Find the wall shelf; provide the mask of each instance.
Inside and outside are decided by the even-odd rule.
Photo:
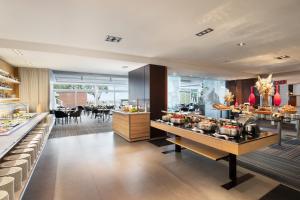
[[[13,88],[4,87],[0,86],[0,90],[4,90],[11,91],[12,89]]]
[[[4,74],[9,75],[9,73],[7,71],[0,69],[0,73]]]
[[[14,79],[4,76],[0,74],[0,80],[6,81],[7,82],[19,84],[20,82]]]
[[[7,102],[14,101],[18,101],[21,99],[19,98],[0,98],[0,102]]]

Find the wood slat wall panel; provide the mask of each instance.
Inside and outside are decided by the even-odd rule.
[[[113,131],[129,141],[135,141],[149,139],[150,135],[150,113],[129,114],[129,113],[125,114],[120,112],[114,112],[113,115]]]

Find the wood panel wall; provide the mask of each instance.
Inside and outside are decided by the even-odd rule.
[[[248,102],[249,94],[250,96],[251,86],[255,86],[255,84],[257,80],[256,78],[253,78],[251,79],[234,80],[226,81],[226,88],[234,94],[238,103],[243,103]],[[259,104],[260,100],[259,95],[256,89],[257,88],[254,88],[254,92],[256,96],[256,104]]]
[[[167,68],[168,67],[150,64],[145,66],[129,72],[129,101],[131,105],[136,105],[138,99],[138,103],[143,109],[146,103],[147,109],[150,113],[150,119],[153,120],[161,118],[162,114],[161,110],[167,110]],[[150,138],[162,137],[166,135],[165,132],[155,129],[151,129]]]

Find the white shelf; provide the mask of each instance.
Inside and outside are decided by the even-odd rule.
[[[21,99],[19,98],[0,98],[0,102],[13,101],[17,101]]]
[[[0,68],[0,73],[8,75],[9,73],[8,72],[1,69]]]
[[[14,79],[10,78],[7,77],[0,74],[0,79],[4,81],[14,83],[19,84],[20,82]]]
[[[4,90],[11,91],[12,89],[13,88],[1,87],[0,85],[0,90]]]

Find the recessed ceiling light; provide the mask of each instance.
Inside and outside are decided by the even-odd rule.
[[[215,29],[209,28],[206,29],[196,34],[196,36],[200,36],[199,37],[209,33],[213,31]]]
[[[241,46],[245,46],[247,44],[243,42],[241,42],[236,45]]]
[[[105,39],[105,41],[109,42],[113,42],[118,43],[123,39],[120,37],[109,35],[107,35]]]
[[[274,58],[280,60],[286,59],[289,59],[291,57],[287,55],[285,55],[276,57]]]
[[[127,69],[129,67],[127,66],[122,66],[123,69]]]

